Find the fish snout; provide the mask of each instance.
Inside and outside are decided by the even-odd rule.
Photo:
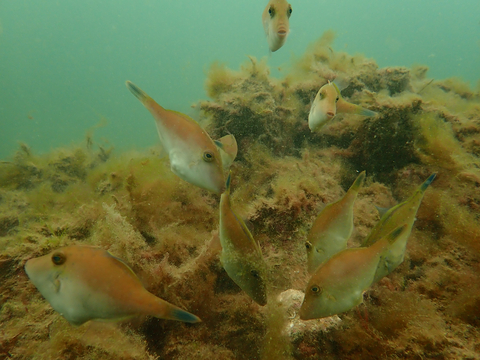
[[[309,310],[305,304],[306,303],[302,303],[302,305],[299,312],[299,316],[301,320],[309,320],[313,318],[311,315],[311,311],[309,311]]]
[[[217,168],[211,169],[211,171],[208,175],[205,180],[206,180],[204,186],[199,186],[201,187],[219,195],[223,194],[225,192],[226,188],[226,184],[225,179],[221,165],[220,163],[219,165],[219,169]]]
[[[288,33],[288,31],[286,27],[284,26],[279,26],[277,29],[277,35],[280,37],[286,37]]]
[[[39,262],[35,260],[38,258],[31,258],[27,260],[24,265],[24,269],[28,276],[30,277],[30,273],[31,275],[34,270],[35,268],[35,265]],[[33,271],[32,270],[33,268]]]

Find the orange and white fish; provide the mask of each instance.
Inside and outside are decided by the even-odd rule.
[[[218,194],[224,192],[225,184],[224,165],[230,166],[236,155],[237,147],[234,135],[228,135],[215,142],[210,137],[193,119],[182,113],[165,109],[158,104],[143,91],[131,82],[127,81],[126,86],[142,103],[148,109],[155,119],[158,132],[161,142],[169,157],[172,172],[187,182]]]
[[[146,290],[132,270],[122,261],[103,249],[86,246],[70,246],[56,250],[49,254],[41,257],[28,260],[25,266],[25,271],[32,282],[53,308],[74,325],[80,325],[90,320],[122,320],[138,315],[151,315],[159,318],[194,323],[201,321],[198,317],[168,302],[157,297]]]
[[[316,319],[330,316],[347,311],[363,302],[363,293],[373,284],[376,271],[380,259],[390,244],[394,244],[406,231],[407,225],[402,225],[370,247],[346,249],[338,253],[318,267],[308,283],[305,293],[305,297],[299,313],[302,320]]]
[[[231,208],[230,195],[230,186],[231,174],[229,174],[226,184],[226,190],[221,196],[220,207],[219,235],[222,248],[220,259],[225,270],[231,279],[256,302],[260,305],[266,305],[267,301],[265,275],[266,267],[259,244],[255,241],[252,235],[243,221]]]
[[[318,216],[314,222],[308,234],[306,244],[308,269],[309,273],[313,273],[321,263],[329,259],[337,253],[346,248],[347,242],[353,231],[353,208],[354,202],[363,183],[365,178],[365,171],[362,171],[345,195],[339,200],[326,206]]]
[[[407,242],[412,230],[416,215],[422,201],[425,191],[435,178],[436,174],[434,173],[427,178],[424,183],[421,184],[410,198],[388,210],[381,218],[364,241],[362,246],[370,246],[390,232],[401,223],[407,223],[407,229],[397,241],[389,247],[385,255],[381,260],[375,276],[375,281],[379,280],[390,273],[403,262],[406,249]]]
[[[285,0],[270,0],[263,12],[262,17],[262,21],[270,51],[275,52],[284,45],[289,32],[289,19],[292,13],[292,6]]]
[[[352,113],[367,116],[375,116],[377,113],[357,105],[348,102],[343,99],[340,93],[338,86],[333,82],[328,81],[328,83],[322,86],[319,90],[312,104],[308,118],[309,127],[311,131],[315,131],[319,130],[329,122],[338,113]]]

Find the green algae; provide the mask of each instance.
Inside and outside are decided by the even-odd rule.
[[[426,193],[411,235],[404,263],[366,293],[363,308],[340,315],[337,322],[328,327],[323,320],[305,322],[276,308],[274,300],[264,308],[257,306],[227,277],[218,260],[218,198],[178,179],[156,149],[118,153],[89,142],[39,155],[23,143],[10,161],[0,163],[0,334],[0,355],[18,358],[165,359],[324,359],[346,358],[365,359],[438,357],[446,359],[479,358],[480,340],[479,318],[480,248],[479,212],[480,208],[480,96],[458,79],[429,79],[426,66],[381,68],[372,59],[333,50],[333,33],[326,33],[286,70],[284,78],[272,79],[266,61],[249,58],[238,72],[217,64],[211,67],[206,84],[210,100],[200,102],[201,119],[214,139],[232,132],[239,143],[239,156],[233,165],[232,201],[260,244],[269,269],[269,299],[275,299],[287,289],[303,290],[308,280],[304,242],[311,224],[324,205],[341,198],[359,171],[367,170],[367,178],[354,209],[355,230],[349,245],[358,245],[380,218],[374,205],[386,207],[401,201],[433,171],[439,175]],[[198,315],[204,322],[192,325],[149,318],[118,324],[91,323],[76,329],[55,313],[25,276],[23,266],[26,260],[72,243],[100,246],[125,260],[140,277],[149,291]],[[311,133],[307,125],[308,108],[319,87],[338,76],[346,85],[341,94],[349,101],[380,113],[373,119],[355,115],[340,115],[321,133]],[[290,326],[298,330],[293,333],[284,330]],[[368,317],[358,315],[366,308]]]

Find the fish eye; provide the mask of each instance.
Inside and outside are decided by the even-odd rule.
[[[289,18],[292,13],[292,10],[291,5],[287,11],[287,15]]]
[[[273,17],[275,15],[275,11],[273,7],[274,6],[270,6],[269,10],[268,11],[271,17]]]
[[[310,250],[312,248],[312,244],[308,241],[306,241],[305,244],[307,250]]]
[[[325,92],[320,92],[319,96],[320,94],[320,99],[323,100],[326,96]]]
[[[214,159],[214,154],[210,151],[205,151],[203,155],[203,160],[207,162],[212,162]]]
[[[321,288],[319,286],[315,285],[314,284],[311,288],[311,290],[314,294],[318,294],[321,293]]]
[[[258,278],[260,277],[258,272],[257,271],[252,269],[250,272],[251,272],[252,276],[256,277],[254,278]]]
[[[338,102],[339,98],[338,96],[335,101]]]
[[[52,262],[56,265],[61,265],[66,262],[66,258],[64,254],[60,252],[55,252],[52,256]]]

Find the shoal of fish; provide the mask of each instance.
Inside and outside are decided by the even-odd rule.
[[[362,302],[364,292],[373,284],[390,273],[402,263],[416,214],[426,189],[435,178],[434,173],[418,188],[410,198],[387,211],[359,248],[347,248],[347,242],[353,231],[353,206],[367,174],[362,171],[342,199],[325,206],[314,222],[306,238],[307,267],[311,277],[306,287],[304,300],[300,310],[300,318],[304,320],[326,317],[348,311]],[[228,170],[236,157],[238,149],[235,137],[231,134],[213,141],[206,131],[193,119],[182,113],[165,109],[131,81],[127,81],[126,86],[153,116],[161,143],[168,155],[172,172],[185,181],[221,196],[219,208],[219,236],[221,247],[220,261],[229,277],[256,303],[262,306],[267,305],[269,288],[268,269],[263,258],[261,248],[241,218],[232,208],[230,196],[231,174]],[[24,266],[28,277],[52,307],[73,325],[80,325],[90,320],[120,320],[142,315],[193,323],[201,321],[198,317],[158,297],[146,290],[131,268],[122,260],[100,248],[73,245],[55,250],[46,255],[28,260]],[[339,113],[354,113],[366,116],[376,116],[375,112],[343,100],[338,84],[328,81],[320,87],[311,107],[307,122],[312,131],[318,131]],[[285,0],[270,0],[262,13],[262,21],[270,51],[275,52],[284,45],[289,33],[289,21],[293,7]]]

